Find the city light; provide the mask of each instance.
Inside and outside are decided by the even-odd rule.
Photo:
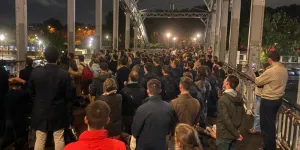
[[[167,37],[170,38],[171,37],[171,33],[167,33]]]
[[[109,36],[107,34],[106,39],[109,39]]]
[[[91,38],[90,37],[90,41],[93,41],[95,39]]]
[[[49,24],[48,28],[50,29],[51,27]]]
[[[200,38],[201,36],[201,34],[197,34],[197,38]]]
[[[38,42],[39,47],[42,43],[43,43],[40,39]]]
[[[193,41],[196,41],[196,38],[193,38]]]
[[[4,41],[5,40],[5,36],[6,35],[2,34],[0,36],[0,41]]]
[[[175,41],[178,39],[175,37],[172,39]]]

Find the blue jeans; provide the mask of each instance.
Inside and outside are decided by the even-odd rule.
[[[216,142],[217,150],[236,150],[236,141],[235,139],[231,140],[227,139],[216,139]]]
[[[256,96],[256,100],[254,104],[254,122],[253,129],[258,132],[261,132],[260,121],[260,112],[261,98],[260,96]]]

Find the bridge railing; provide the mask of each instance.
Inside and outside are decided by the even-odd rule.
[[[300,105],[296,104],[293,104],[286,99],[282,98],[282,105],[277,115],[276,126],[277,127],[276,132],[276,138],[277,136],[276,142],[278,147],[284,150],[299,150],[300,148]],[[252,114],[253,116],[254,105],[254,101],[255,103],[256,96],[253,91],[256,85],[255,84],[254,78],[250,77],[249,75],[242,72],[232,67],[227,64],[224,65],[224,70],[226,71],[231,70],[233,74],[237,76],[240,80],[240,82],[239,86],[237,90],[242,96],[244,100],[244,105],[245,109],[247,112],[247,114]]]

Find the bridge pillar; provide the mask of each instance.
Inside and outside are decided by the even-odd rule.
[[[229,0],[223,0],[222,5],[222,9],[221,13],[222,11],[221,20],[221,36],[219,54],[219,58],[220,56],[219,60],[225,62],[225,56],[227,48],[227,34],[228,20],[229,4]]]
[[[299,104],[300,105],[300,79],[299,79],[299,83],[298,83],[298,98],[297,98],[297,104]],[[300,77],[299,77],[300,78]],[[300,145],[299,145],[300,146]]]
[[[138,40],[137,35],[138,37],[138,27],[134,27],[134,50],[138,49],[137,48]]]
[[[247,55],[247,61],[249,65],[256,65],[257,68],[259,68],[260,62],[260,54],[262,47],[262,38],[263,30],[264,16],[265,4],[265,0],[252,0],[251,8],[251,12],[250,17],[248,42]]]
[[[213,6],[211,14],[211,23],[210,38],[210,47],[212,47],[212,50],[215,50],[214,46],[215,48],[216,29],[216,25],[217,19],[216,21],[217,17],[216,10],[214,8],[217,6]]]
[[[219,57],[220,47],[220,30],[221,24],[222,4],[223,1],[221,0],[217,0],[216,5],[216,19],[215,34],[215,43],[213,53],[213,55]]]
[[[27,44],[28,46],[27,39],[28,39],[27,34],[27,0],[17,0],[15,1],[16,13],[16,39],[17,55],[16,60],[19,61],[25,61],[27,49]]]
[[[129,49],[130,47],[130,14],[131,16],[130,12],[126,12],[126,21],[125,36],[125,49]]]
[[[102,37],[103,39],[102,30],[102,0],[96,0],[96,50],[99,51],[102,47]]]
[[[113,49],[118,49],[118,35],[119,19],[119,0],[113,0]]]
[[[67,3],[67,7],[68,15],[67,19],[68,33],[67,38],[68,36],[68,52],[71,53],[75,53],[75,0],[68,0]]]
[[[230,37],[229,48],[229,52],[228,63],[235,68],[236,68],[237,56],[238,45],[239,35],[240,17],[241,7],[241,0],[233,0],[232,8],[231,13]]]

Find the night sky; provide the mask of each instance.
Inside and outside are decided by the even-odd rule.
[[[66,5],[67,0],[28,0],[28,23],[38,23],[43,21],[52,17],[59,19],[62,23],[66,23],[67,14]],[[94,11],[95,13],[95,0],[76,0],[76,21],[88,24],[94,24],[95,16]],[[15,7],[14,0],[0,0],[1,4],[0,11],[0,24],[15,24]],[[140,0],[139,5],[139,9],[168,9],[168,4],[169,0]],[[202,0],[175,0],[179,2],[174,6],[177,8],[190,8],[194,6],[200,5],[204,4]],[[300,4],[300,0],[266,0],[267,6],[276,7],[284,5],[296,4]],[[113,0],[103,0],[103,18],[112,8],[112,4]]]

